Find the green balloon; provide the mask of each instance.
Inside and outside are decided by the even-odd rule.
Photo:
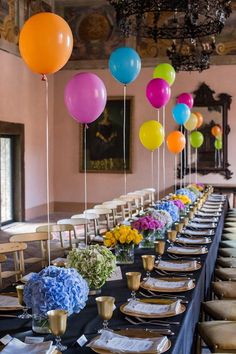
[[[216,139],[214,143],[215,149],[217,150],[221,150],[222,148],[222,140]]]
[[[154,70],[153,77],[154,78],[160,78],[165,80],[170,86],[174,83],[176,75],[175,70],[172,65],[171,65],[167,63],[164,63],[157,65]]]
[[[202,145],[204,141],[204,137],[202,133],[198,131],[195,131],[190,134],[190,143],[193,148],[198,148],[202,146],[200,145]]]

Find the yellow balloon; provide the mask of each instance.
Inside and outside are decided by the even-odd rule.
[[[198,122],[198,117],[193,113],[192,112],[189,118],[185,124],[184,125],[185,129],[189,131],[193,131],[192,130],[196,129]]]
[[[155,120],[149,120],[141,125],[139,132],[139,137],[141,142],[144,147],[151,151],[153,151],[161,146],[164,140],[164,136],[165,136],[163,127],[160,123]]]

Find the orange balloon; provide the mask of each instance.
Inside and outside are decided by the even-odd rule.
[[[22,28],[19,39],[19,47],[22,58],[30,69],[34,72],[41,74],[45,74],[54,73],[61,69],[67,62],[70,58],[73,47],[73,36],[70,28],[66,21],[61,17],[53,13],[44,12],[35,15],[28,19]]]
[[[212,127],[211,132],[214,137],[215,135],[215,137],[220,135],[221,133],[221,128],[218,126],[216,125]]]
[[[186,140],[184,134],[179,131],[173,131],[168,135],[166,140],[169,151],[175,154],[180,153],[184,148],[186,144]]]
[[[200,128],[203,123],[203,117],[201,113],[199,112],[195,112],[193,113],[197,116],[198,122],[196,127],[197,129]]]

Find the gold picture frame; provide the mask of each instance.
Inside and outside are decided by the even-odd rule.
[[[94,123],[89,124],[87,128],[83,125],[80,126],[80,149],[79,160],[80,172],[85,172],[85,128],[86,130],[86,171],[90,173],[124,173],[124,161],[123,138],[124,106],[124,98],[121,96],[112,96],[107,98],[107,103],[104,111],[98,119]],[[132,96],[126,96],[126,132],[125,136],[126,144],[126,173],[132,173],[132,158],[131,154],[132,136],[132,120],[133,102],[134,100]]]

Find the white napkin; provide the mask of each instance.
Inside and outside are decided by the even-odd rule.
[[[15,338],[0,352],[3,354],[23,354],[27,353],[34,354],[52,354],[55,348],[56,347],[52,346],[52,341],[49,341],[36,344],[26,344],[16,338]]]
[[[198,261],[188,261],[179,263],[175,262],[167,261],[163,261],[161,260],[158,264],[158,269],[162,269],[169,268],[174,270],[177,269],[196,268],[197,262]]]
[[[211,230],[194,230],[186,229],[181,233],[184,234],[192,236],[196,236],[211,235],[215,233],[213,232],[212,234]]]
[[[32,272],[29,273],[25,275],[21,278],[21,281],[25,283],[28,282],[34,273]]]
[[[203,253],[207,250],[206,249],[205,247],[190,247],[192,248],[182,247],[174,246],[167,249],[170,251],[171,249],[172,253],[174,250],[174,252],[178,252],[180,254],[188,254],[199,253]]]
[[[195,214],[199,216],[210,217],[216,217],[221,215],[221,213],[219,212],[211,211],[207,211],[203,212],[202,208],[201,211],[199,211]]]
[[[194,222],[202,223],[209,222],[216,222],[218,221],[218,217],[207,218],[203,218],[195,217],[195,218],[191,220]]]
[[[135,300],[131,300],[124,308],[125,311],[130,312],[148,315],[155,315],[162,314],[167,312],[171,312],[175,313],[179,312],[179,311],[181,304],[181,300],[174,301],[173,303],[169,304],[159,304],[147,303]]]
[[[206,237],[198,238],[191,239],[191,238],[184,237],[180,237],[176,240],[184,243],[193,244],[195,244],[200,243],[198,244],[203,244],[207,242],[211,241],[211,239]]]
[[[153,288],[158,288],[156,289],[165,288],[180,288],[184,287],[188,288],[192,287],[193,283],[193,281],[191,280],[179,281],[163,280],[150,277],[145,281],[145,285],[147,285]]]
[[[162,352],[165,348],[167,344],[168,340],[166,336],[165,337],[147,338],[130,338],[126,336],[120,335],[110,331],[103,330],[101,335],[99,338],[88,345],[92,348],[99,348],[111,351],[112,352],[117,352],[128,353],[130,352],[135,353],[144,352],[148,350],[159,352]]]
[[[200,223],[190,222],[188,225],[189,227],[199,229],[203,229],[216,228],[217,225],[213,223]]]
[[[19,304],[18,299],[17,297],[4,295],[0,295],[0,310],[2,306],[3,307],[16,307],[20,308],[23,307]]]

